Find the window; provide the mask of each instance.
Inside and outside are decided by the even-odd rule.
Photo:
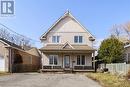
[[[58,55],[50,55],[49,58],[49,64],[52,65],[57,65],[58,63]]]
[[[84,65],[85,65],[85,57],[86,56],[82,55],[81,60],[81,64]]]
[[[78,36],[74,36],[74,42],[77,43],[78,43]]]
[[[52,65],[53,65],[53,56],[49,56],[49,64]]]
[[[74,36],[74,42],[77,43],[82,43],[83,41],[83,36]]]
[[[78,55],[77,58],[77,65],[80,65],[80,55]]]
[[[82,36],[79,36],[79,43],[82,43]]]
[[[85,55],[77,55],[77,65],[85,65]]]
[[[52,42],[55,43],[59,43],[60,37],[61,36],[52,36]]]

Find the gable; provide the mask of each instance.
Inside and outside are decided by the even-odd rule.
[[[60,19],[53,24],[48,31],[43,34],[40,39],[46,39],[47,34],[51,32],[53,33],[54,32],[58,32],[62,33],[63,31],[63,33],[68,32],[66,33],[71,32],[81,32],[88,33],[88,35],[94,37],[92,38],[96,38],[87,30],[73,17],[69,11],[68,11],[61,17],[60,18]]]
[[[86,32],[75,20],[68,16],[63,19],[53,28],[52,29],[50,32]]]
[[[69,43],[65,43],[65,45],[61,48],[64,49],[73,49],[73,48]]]

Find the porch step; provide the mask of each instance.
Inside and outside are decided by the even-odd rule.
[[[64,69],[64,72],[67,73],[72,73],[74,71],[71,69]]]

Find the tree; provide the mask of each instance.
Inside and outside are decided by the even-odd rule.
[[[130,22],[125,23],[127,24],[122,25],[124,30],[127,32],[127,33],[130,41]]]
[[[104,63],[115,63],[124,62],[123,54],[124,52],[124,44],[120,41],[114,36],[112,36],[109,38],[102,41],[104,42],[102,42],[98,51],[98,55],[99,59],[103,60]]]
[[[9,28],[4,27],[4,29],[2,25],[2,28],[0,25],[0,38],[4,39],[10,42],[22,47],[22,48],[26,48],[30,49],[32,44],[31,40],[32,41],[31,39],[17,33],[13,31],[8,29]]]
[[[124,43],[128,42],[129,40],[129,32],[126,26],[122,25],[113,25],[112,30],[111,28],[111,33],[112,37],[113,35],[118,39]]]

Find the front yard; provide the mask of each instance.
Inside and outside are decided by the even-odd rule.
[[[126,79],[119,76],[108,74],[110,73],[89,73],[85,75],[88,75],[86,76],[98,82],[104,87],[130,87],[130,81],[126,80]]]
[[[2,72],[0,72],[0,76],[6,75],[10,75],[10,73]]]

